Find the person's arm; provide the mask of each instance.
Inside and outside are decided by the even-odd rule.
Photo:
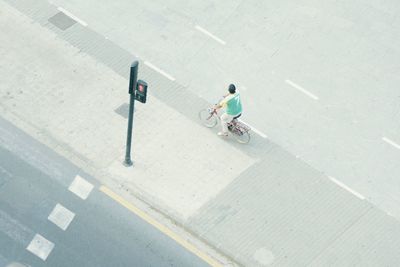
[[[224,97],[222,101],[214,106],[215,110],[218,110],[222,108],[226,104],[225,100],[226,102],[226,98],[229,94],[222,96]]]
[[[219,109],[223,107],[221,104],[216,104],[214,107],[214,109],[218,110]]]

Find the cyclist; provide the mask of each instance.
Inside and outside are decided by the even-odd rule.
[[[234,84],[230,84],[228,88],[229,94],[225,95],[223,100],[213,108],[217,110],[221,108],[225,108],[226,109],[225,113],[221,115],[221,121],[222,131],[217,133],[220,136],[228,136],[228,125],[226,124],[230,123],[233,119],[240,117],[240,116],[242,112],[242,106],[240,98],[240,94],[236,91],[236,88]]]

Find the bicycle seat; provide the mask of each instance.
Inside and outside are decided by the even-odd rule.
[[[240,114],[236,116],[232,119],[234,120],[239,118],[242,114]]]

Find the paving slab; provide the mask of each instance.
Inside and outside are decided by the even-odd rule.
[[[254,165],[241,175],[219,194],[215,200],[202,207],[201,211],[190,219],[187,226],[203,238],[212,242],[214,246],[219,247],[234,258],[251,266],[305,266],[340,236],[346,235],[346,231],[368,213],[374,206],[357,198],[331,182],[326,176],[311,168],[305,163],[281,149],[277,148],[268,157]],[[263,257],[269,259],[263,261]],[[383,213],[381,219],[385,218]]]
[[[317,257],[311,262],[309,266],[392,266],[398,266],[400,262],[399,244],[400,240],[400,230],[398,226],[398,222],[395,218],[387,216],[381,211],[377,209],[371,209],[350,228]]]

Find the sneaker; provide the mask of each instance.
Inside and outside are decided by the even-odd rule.
[[[220,136],[226,136],[224,137],[228,136],[228,133],[220,132],[219,131],[217,135]]]

